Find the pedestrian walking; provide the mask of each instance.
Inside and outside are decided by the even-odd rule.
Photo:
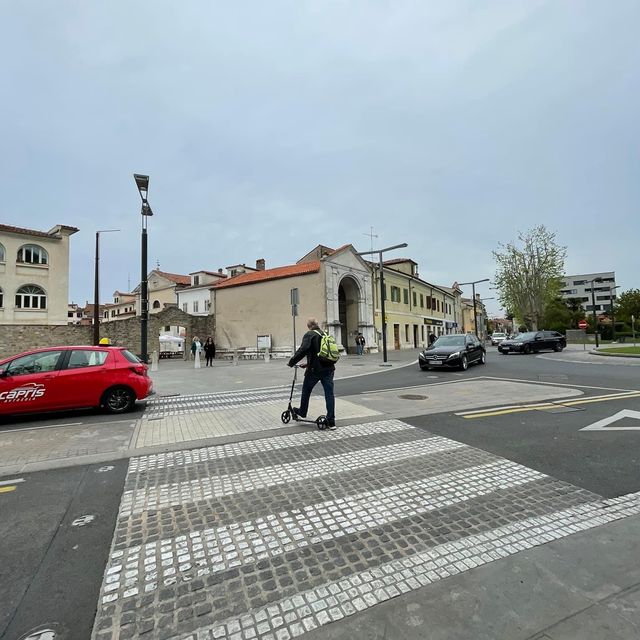
[[[363,354],[364,348],[366,341],[362,333],[358,332],[358,334],[355,339],[356,345],[357,354],[358,356],[362,356]]]
[[[195,359],[196,353],[199,353],[201,349],[201,343],[198,337],[199,336],[194,336],[192,340],[191,349],[191,353],[193,358]]]
[[[335,430],[335,411],[334,378],[335,366],[333,362],[322,359],[318,356],[320,350],[323,333],[319,326],[316,318],[308,318],[307,323],[308,330],[304,335],[300,346],[289,361],[287,366],[292,367],[306,356],[307,360],[306,365],[300,365],[305,371],[300,404],[300,408],[293,408],[294,413],[304,419],[307,415],[311,392],[319,381],[322,385],[324,392],[326,407],[326,416],[329,429]]]
[[[206,340],[203,348],[204,348],[206,362],[206,366],[213,366],[212,363],[215,358],[215,344],[212,338],[208,337]]]
[[[428,337],[429,341],[429,346],[430,346],[435,342],[437,338],[435,334],[434,333],[430,333]]]

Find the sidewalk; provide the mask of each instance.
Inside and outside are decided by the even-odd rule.
[[[263,360],[239,360],[236,365],[227,360],[215,360],[213,367],[206,368],[203,361],[200,369],[194,369],[194,360],[163,360],[159,362],[158,371],[150,371],[157,395],[194,394],[291,385],[293,377],[293,370],[287,366],[288,359],[273,359],[267,362]],[[336,367],[335,380],[356,376],[379,373],[410,365],[417,360],[418,350],[389,351],[387,363],[384,363],[382,354],[368,354],[361,356],[342,356]],[[303,371],[299,371],[297,380],[301,381]]]

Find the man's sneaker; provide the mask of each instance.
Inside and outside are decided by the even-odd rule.
[[[296,407],[292,407],[291,413],[294,420],[296,420],[299,418],[304,418],[307,416],[305,415],[301,415],[300,410],[300,409]]]
[[[328,420],[327,421],[327,429],[330,430],[336,430],[337,428],[335,422],[336,421]]]

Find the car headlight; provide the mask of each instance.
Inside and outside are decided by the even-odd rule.
[[[460,352],[458,351],[453,353],[448,356],[448,359],[452,359],[455,358],[460,357]]]

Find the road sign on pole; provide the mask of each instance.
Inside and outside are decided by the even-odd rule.
[[[298,313],[299,297],[299,293],[298,288],[292,288],[290,291],[291,309],[293,324],[293,351],[295,354],[296,346],[296,327],[295,320]]]
[[[583,319],[578,322],[578,328],[583,330],[587,328],[587,324],[586,320]]]

